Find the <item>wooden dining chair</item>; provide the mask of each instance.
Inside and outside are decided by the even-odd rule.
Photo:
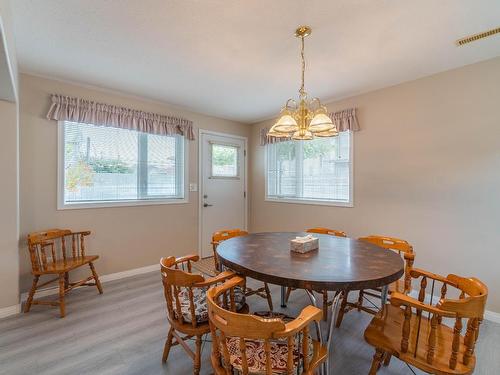
[[[454,275],[442,276],[418,269],[412,269],[409,273],[412,278],[420,279],[420,288],[417,299],[398,292],[392,293],[390,302],[372,320],[364,334],[366,341],[376,349],[369,375],[375,375],[383,360],[385,365],[389,365],[389,359],[393,356],[428,373],[441,375],[450,374],[471,374],[476,364],[475,347],[479,332],[479,326],[483,318],[488,292],[486,285],[476,278],[466,278]],[[451,291],[459,297],[448,297]],[[439,297],[434,297],[434,291],[438,292]],[[427,295],[430,282],[431,293]],[[451,321],[448,327],[446,320]]]
[[[347,237],[347,234],[345,232],[333,229],[326,228],[320,227],[314,227],[316,228],[307,229],[306,232],[309,233],[315,233],[329,235],[339,237]],[[326,322],[328,315],[328,310],[329,306],[333,303],[333,300],[328,301],[328,291],[324,290],[325,291],[319,291],[323,297],[323,318]],[[291,292],[296,289],[288,286],[286,293],[285,302],[288,302]]]
[[[206,279],[201,275],[192,273],[192,263],[200,260],[198,255],[189,255],[180,258],[168,257],[160,259],[161,272],[167,309],[167,316],[170,326],[163,352],[162,361],[166,363],[172,346],[179,344],[194,361],[194,374],[198,374],[201,367],[201,359],[202,337],[210,332],[208,320],[208,310],[206,300],[206,295],[208,287],[224,281],[234,276],[233,272],[225,271],[212,278]],[[239,312],[248,312],[248,307],[245,302],[245,297],[241,289],[233,294],[232,304]],[[195,351],[193,352],[186,342],[189,338],[195,338]]]
[[[226,230],[221,230],[213,233],[212,238],[213,252],[217,270],[221,271],[222,267],[218,259],[216,250],[219,244],[224,241],[235,237],[248,235],[249,232],[238,229],[230,229]],[[273,311],[273,307],[272,296],[268,284],[264,283],[263,287],[255,289],[249,288],[251,287],[246,287],[245,292],[245,296],[248,297],[254,295],[256,295],[267,300],[270,311]]]
[[[388,250],[396,252],[403,257],[405,264],[405,272],[403,278],[394,282],[389,285],[389,294],[396,292],[407,294],[411,291],[411,280],[410,271],[413,266],[415,255],[413,248],[407,241],[398,238],[375,235],[359,238],[360,241],[368,242]],[[374,290],[360,290],[357,302],[348,302],[349,291],[344,291],[340,308],[336,323],[336,327],[340,326],[344,316],[347,312],[353,309],[361,310],[374,315],[380,310],[378,308],[365,306],[363,302],[366,295],[380,299],[381,297],[381,288]]]
[[[49,230],[31,233],[27,237],[32,269],[33,281],[29,294],[24,307],[24,312],[28,313],[33,305],[42,305],[59,306],[61,318],[65,316],[65,295],[74,288],[82,286],[96,286],[100,294],[104,293],[93,263],[100,257],[97,255],[88,255],[86,252],[85,241],[85,237],[92,233],[89,231],[75,232],[65,229],[51,229]],[[57,301],[34,299],[34,296],[38,289],[54,282],[58,282],[59,292]],[[90,267],[91,276],[75,282],[70,282],[69,272],[87,265]],[[41,276],[53,276],[54,278],[39,284],[39,281]]]
[[[286,323],[280,318],[264,318],[254,315],[236,313],[226,308],[220,298],[227,294],[232,294],[235,287],[243,285],[244,279],[235,277],[218,286],[210,288],[207,294],[209,316],[212,341],[212,350],[211,359],[212,367],[216,375],[230,375],[235,371],[244,375],[253,374],[303,374],[312,375],[327,358],[328,352],[325,346],[314,340],[309,335],[309,327],[311,323],[321,320],[322,311],[314,306],[308,306],[302,310],[298,318]]]
[[[307,233],[314,233],[330,235],[340,237],[347,237],[347,234],[343,231],[332,229],[321,227],[314,227],[316,228],[311,228],[306,230]]]

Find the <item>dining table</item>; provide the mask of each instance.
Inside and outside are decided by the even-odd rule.
[[[246,277],[281,286],[281,307],[286,307],[285,292],[287,287],[304,290],[314,306],[321,308],[322,304],[315,296],[314,291],[329,291],[336,292],[329,313],[330,317],[327,329],[327,337],[323,337],[320,323],[316,323],[316,333],[318,340],[330,350],[336,318],[339,310],[341,296],[347,292],[368,289],[381,289],[381,306],[386,305],[389,284],[401,278],[404,273],[404,263],[401,257],[396,253],[367,242],[350,238],[319,234],[313,234],[319,241],[318,249],[305,253],[294,252],[290,250],[290,243],[292,239],[310,234],[303,232],[262,232],[231,238],[219,244],[216,251],[219,260],[224,267],[232,270]],[[327,359],[324,370],[329,373]]]

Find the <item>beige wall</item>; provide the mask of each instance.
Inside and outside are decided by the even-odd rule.
[[[0,183],[0,283],[0,310],[7,307],[8,313],[12,312],[11,308],[19,303],[19,279],[18,275],[19,259],[18,237],[19,233],[19,211],[18,188],[19,177],[18,170],[18,121],[17,94],[18,88],[17,65],[9,4],[8,0],[0,0],[0,50],[0,127],[1,131],[0,144],[0,175],[2,179]]]
[[[413,244],[417,253],[416,265],[434,272],[476,276],[488,284],[490,291],[488,309],[500,312],[500,276],[499,272],[500,246],[500,57],[488,61],[329,104],[330,111],[357,106],[361,131],[354,136],[354,208],[265,202],[264,197],[264,147],[259,146],[259,129],[271,121],[253,125],[250,147],[250,169],[252,177],[250,215],[250,231],[299,230],[313,226],[325,226],[346,231],[352,237],[370,234],[384,234],[404,238]]]
[[[0,187],[0,281],[1,288],[0,293],[0,309],[18,304],[19,300],[18,269],[19,252],[18,245],[18,185],[17,144],[17,112],[16,103],[13,103],[0,100],[0,128],[2,132],[0,139],[0,174],[1,178]]]
[[[161,256],[198,252],[198,193],[189,193],[189,204],[179,204],[71,210],[56,210],[57,160],[57,123],[45,118],[49,105],[49,93],[58,93],[71,95],[148,111],[182,116],[193,121],[196,128],[200,128],[244,136],[250,136],[250,126],[216,118],[193,113],[171,106],[110,93],[61,82],[30,76],[22,74],[20,80],[20,95],[21,199],[21,239],[25,238],[27,233],[52,227],[61,227],[77,229],[90,229],[93,233],[88,247],[102,256],[96,265],[99,274],[107,274],[155,264]],[[189,181],[198,183],[198,140],[189,143]],[[27,250],[24,245],[21,250],[21,289],[25,291],[29,287],[30,269]]]

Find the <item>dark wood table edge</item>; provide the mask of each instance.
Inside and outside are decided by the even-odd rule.
[[[241,275],[272,284],[300,289],[319,290],[338,291],[347,290],[352,291],[357,290],[378,288],[389,284],[400,279],[404,273],[404,266],[399,271],[381,278],[376,279],[352,281],[335,282],[292,279],[280,277],[275,275],[271,275],[252,270],[223,258],[217,251],[220,262],[226,267]]]

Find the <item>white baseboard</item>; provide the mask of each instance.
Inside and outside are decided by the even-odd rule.
[[[100,276],[100,281],[103,283],[152,272],[159,270],[159,264],[152,265],[129,270],[105,275]],[[22,303],[26,301],[28,294],[27,292],[21,294],[21,304],[11,306],[3,308],[0,308],[0,319],[12,315],[19,313],[21,310]],[[483,319],[500,324],[500,313],[486,310]],[[43,289],[36,292],[36,297],[42,297],[52,295],[58,293],[58,288],[51,288]],[[416,290],[409,294],[415,298],[417,297]],[[426,297],[430,300],[430,294]]]
[[[161,270],[158,262],[157,264],[152,265],[138,268],[120,272],[104,275],[99,277],[101,282],[107,282],[112,281],[143,274]]]
[[[159,263],[152,265],[138,268],[120,272],[99,276],[99,280],[103,283],[139,275],[156,271],[160,269]],[[58,293],[58,287],[52,287],[48,288],[42,289],[36,291],[35,297],[38,298],[56,294]],[[26,301],[29,293],[25,292],[21,294],[21,304]],[[2,317],[1,310],[0,311],[0,317]]]
[[[0,319],[16,314],[20,313],[21,305],[19,304],[15,305],[9,306],[8,307],[0,308]]]
[[[487,310],[486,310],[484,315],[484,319],[492,322],[500,324],[500,313],[495,312]]]

